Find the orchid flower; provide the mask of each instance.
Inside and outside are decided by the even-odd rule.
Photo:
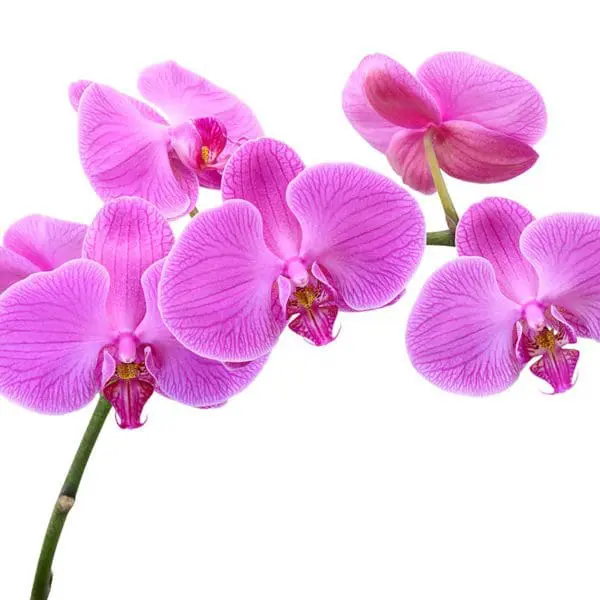
[[[578,336],[600,340],[600,217],[578,214],[558,214],[537,220],[521,205],[503,198],[488,198],[470,208],[460,220],[456,234],[456,244],[460,257],[442,267],[426,283],[409,319],[407,334],[407,347],[414,366],[424,377],[445,390],[472,395],[483,395],[501,392],[513,384],[526,364],[532,360],[531,371],[551,385],[556,394],[572,388],[579,351],[568,346],[576,342]]]
[[[367,55],[349,78],[343,93],[343,108],[352,125],[367,142],[386,155],[392,167],[402,178],[405,184],[421,192],[429,194],[435,191],[426,153],[426,143],[430,145],[442,169],[452,177],[476,183],[488,183],[508,180],[528,170],[539,157],[531,146],[540,140],[546,128],[546,110],[540,94],[528,81],[505,69],[465,53],[451,52],[434,55],[418,69],[416,77],[394,60],[381,54]]]
[[[220,187],[222,171],[230,155],[242,142],[262,135],[261,127],[250,109],[233,95],[171,61],[152,66],[143,71],[138,82],[139,92],[167,115],[169,122],[148,105],[106,86],[86,81],[79,81],[71,85],[69,93],[71,103],[79,112],[79,147],[83,168],[96,192],[104,200],[127,196],[138,196],[150,201],[170,220],[190,212],[195,206],[199,186],[216,189]]]
[[[83,225],[38,215],[32,215],[15,222],[4,234],[4,247],[0,246],[0,294],[14,283],[40,271],[50,271],[70,260],[81,257],[83,240],[86,233],[87,227]]]
[[[167,222],[151,204],[140,198],[126,198],[106,204],[90,227],[83,243],[83,259],[73,260],[48,273],[37,273],[13,285],[0,298],[0,393],[29,408],[42,413],[62,414],[76,410],[87,404],[99,391],[114,406],[121,428],[140,427],[143,407],[154,391],[185,404],[202,408],[220,405],[251,382],[264,364],[264,359],[230,370],[220,363],[196,356],[179,344],[162,323],[157,306],[157,290],[163,262],[173,243],[173,235]]]
[[[256,359],[272,349],[288,321],[293,331],[319,346],[332,342],[334,323],[339,310],[360,311],[383,307],[398,298],[421,260],[425,242],[424,218],[415,200],[394,182],[367,169],[348,164],[326,164],[305,169],[299,156],[286,144],[264,138],[246,143],[233,155],[223,174],[223,206],[199,214],[188,226],[167,258],[161,282],[159,305],[166,324],[179,341],[196,353],[218,360],[237,362]]]

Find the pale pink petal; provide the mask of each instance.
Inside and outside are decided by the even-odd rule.
[[[265,241],[268,248],[282,258],[297,255],[300,246],[302,235],[298,221],[290,210],[286,200],[286,191],[290,182],[305,168],[299,156],[289,147],[281,142],[267,138],[248,142],[235,152],[224,170],[222,188],[224,200],[242,199],[253,204],[261,212]]]
[[[171,123],[177,125],[187,120],[205,117],[215,117],[223,122],[231,140],[238,142],[262,136],[262,129],[251,109],[232,94],[218,87],[202,77],[182,68],[172,60],[149,67],[142,72],[138,81],[138,88],[143,96],[166,113]]]
[[[523,231],[535,218],[524,206],[505,198],[491,197],[471,206],[460,219],[456,233],[456,245],[459,256],[479,256],[488,260],[494,268],[500,289],[509,298],[520,304],[536,299],[538,288],[538,278],[532,266],[523,256],[520,249],[520,236]]]
[[[149,268],[144,274],[142,281],[146,302],[146,314],[136,333],[141,343],[148,346],[146,365],[156,380],[159,392],[168,397],[189,405],[205,408],[221,405],[231,397],[244,389],[255,379],[267,360],[267,355],[231,369],[219,362],[201,357],[191,352],[178,342],[165,326],[158,309],[158,287],[164,261],[160,261]]]
[[[61,414],[78,409],[90,401],[98,390],[95,373],[102,347],[111,341],[105,308],[109,285],[109,275],[103,267],[91,261],[79,259],[68,263],[51,272],[35,274],[14,285],[0,297],[0,393],[30,409],[45,413]]]
[[[497,284],[493,268],[487,260],[476,257],[463,257],[446,264],[427,281],[412,311],[407,328],[407,348],[413,365],[421,375],[444,390],[469,395],[485,395],[501,392],[510,386],[517,378],[521,369],[521,364],[516,355],[513,333],[515,324],[520,317],[520,308],[502,294]]]
[[[38,271],[38,267],[28,260],[6,248],[0,247],[0,294],[15,283]]]
[[[110,289],[108,309],[114,327],[120,332],[132,332],[143,318],[145,311],[145,303],[141,281],[142,274],[153,263],[165,257],[173,245],[174,237],[168,224],[155,207],[140,198],[124,198],[106,204],[99,213],[90,227],[84,243],[84,256],[102,264],[110,274]]]
[[[539,300],[547,304],[553,304],[575,316],[575,322],[571,322],[567,314],[567,321],[577,329],[578,334],[600,340],[600,217],[582,214],[563,213],[546,217],[534,222],[525,229],[521,238],[521,249],[524,255],[535,267],[540,281]]]
[[[285,317],[279,302],[277,280],[283,269],[283,264],[265,245],[260,214],[252,204],[241,201],[229,201],[220,207],[202,213],[193,219],[175,245],[165,264],[159,299],[160,310],[167,326],[180,342],[197,354],[220,361],[242,362],[263,356],[271,350],[285,326]]]
[[[4,236],[4,246],[26,258],[37,266],[39,270],[51,270],[72,259],[81,258],[83,241],[87,230],[85,225],[33,214],[16,222],[7,230]]]
[[[402,291],[419,264],[425,247],[425,227],[423,215],[416,202],[406,191],[390,180],[368,169],[348,164],[325,164],[306,169],[292,183],[288,189],[288,203],[301,224],[303,236],[301,253],[307,264],[318,263],[325,271],[331,285],[352,310],[366,310],[382,306],[388,303]]]
[[[403,130],[396,133],[392,139],[387,151],[386,155],[394,171],[401,176],[404,184],[422,193],[430,194],[436,191],[425,153],[424,138],[425,130]]]
[[[189,212],[195,203],[198,187],[196,176],[184,166],[169,145],[169,134],[167,126],[149,118],[147,111],[140,111],[140,104],[106,86],[91,84],[82,95],[79,110],[79,147],[83,168],[93,187],[103,200],[108,200],[123,196],[139,196],[151,202],[168,218],[176,218]]]
[[[81,97],[86,89],[93,83],[88,80],[80,80],[70,84],[68,90],[69,100],[74,110],[78,111]]]
[[[426,127],[431,124],[438,124],[441,119],[440,112],[435,100],[419,80],[393,59],[381,54],[374,54],[364,58],[359,68],[362,73],[362,84],[367,101],[380,116],[397,126],[418,129]]]
[[[403,129],[382,117],[371,105],[366,96],[364,86],[365,68],[362,61],[359,66],[350,76],[343,91],[343,109],[346,116],[355,130],[372,146],[378,150],[385,153],[394,134]]]
[[[519,140],[466,121],[448,121],[437,129],[434,138],[434,146],[441,168],[450,175],[458,179],[478,183],[490,183],[508,180],[521,174],[533,166],[537,160],[538,156],[534,149]]]
[[[543,136],[546,126],[546,110],[541,96],[531,83],[519,76],[503,68],[468,54],[457,52],[437,54],[424,63],[418,72],[418,77],[438,101],[444,120],[458,120],[471,121],[485,127],[510,136],[528,144],[534,144]]]

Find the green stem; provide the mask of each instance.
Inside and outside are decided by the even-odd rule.
[[[442,174],[432,141],[433,131],[429,130],[425,136],[424,141],[426,156],[436,189],[446,216],[446,220],[449,228],[453,231],[455,230],[459,220],[459,217],[449,193]]]
[[[101,430],[111,409],[111,405],[101,396],[96,407],[81,441],[65,480],[51,516],[44,539],[39,558],[31,594],[31,600],[45,600],[49,597],[52,581],[52,563],[64,524],[70,511],[74,504],[77,492],[85,469]]]
[[[443,230],[445,231],[431,232],[427,232],[427,245],[434,246],[455,246],[455,232],[452,230]]]

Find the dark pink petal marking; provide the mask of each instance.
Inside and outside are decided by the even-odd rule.
[[[564,349],[558,346],[552,351],[544,353],[540,359],[532,364],[530,369],[533,374],[549,383],[552,387],[555,394],[567,391],[573,387],[573,379],[580,353],[577,349]]]
[[[393,137],[386,153],[389,162],[395,172],[399,174],[406,185],[422,193],[430,194],[435,192],[435,187],[425,152],[424,141],[426,130],[403,130],[396,133]]]

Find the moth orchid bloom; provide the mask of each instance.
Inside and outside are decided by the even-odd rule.
[[[501,392],[513,384],[526,364],[532,360],[531,371],[551,385],[556,394],[572,388],[579,351],[571,347],[580,336],[600,341],[600,218],[581,214],[558,214],[537,220],[521,205],[503,198],[488,198],[470,208],[459,222],[455,238],[460,258],[447,264],[434,274],[425,285],[409,319],[407,334],[407,347],[414,366],[424,377],[445,390],[472,395],[483,395]]]
[[[166,324],[179,341],[198,354],[218,360],[240,362],[251,360],[266,354],[273,348],[288,321],[290,329],[319,347],[334,340],[333,327],[339,310],[362,311],[383,307],[398,298],[420,261],[425,245],[424,218],[415,200],[394,182],[367,169],[348,164],[326,164],[305,169],[301,160],[291,148],[275,140],[264,138],[243,145],[230,159],[223,176],[224,204],[194,218],[175,245],[165,264],[161,286],[159,305]]]
[[[153,206],[143,199],[128,198],[106,204],[89,229],[83,244],[84,258],[68,262],[51,272],[35,274],[9,288],[0,298],[0,393],[32,410],[44,413],[60,414],[74,411],[89,403],[99,391],[115,408],[119,425],[128,429],[140,427],[143,407],[154,391],[188,405],[204,408],[220,405],[251,382],[263,365],[264,359],[229,370],[220,363],[196,356],[179,344],[165,327],[158,312],[157,289],[164,258],[173,244],[173,235],[166,221]]]
[[[538,155],[532,147],[543,136],[546,125],[546,110],[540,94],[528,81],[505,69],[465,53],[452,52],[435,55],[425,62],[414,76],[393,59],[381,54],[367,55],[349,78],[343,93],[343,108],[352,125],[367,142],[386,155],[392,167],[402,178],[405,184],[423,193],[433,193],[435,188],[425,153],[425,141],[428,136],[442,170],[453,177],[470,182],[485,183],[504,181],[515,177],[527,170],[536,162]]]
[[[71,103],[79,112],[79,148],[83,168],[95,190],[104,201],[124,196],[139,196],[151,202],[170,220],[190,212],[195,207],[199,186],[219,189],[223,168],[232,152],[245,140],[262,135],[261,127],[250,109],[235,96],[171,61],[151,66],[142,72],[138,81],[139,90],[143,97],[164,112],[168,121],[150,106],[109,87],[87,81],[79,81],[71,85],[69,92]]]
[[[83,225],[38,215],[32,215],[15,222],[4,234],[4,245],[0,247],[0,294],[14,283],[40,271],[50,271],[70,260],[81,257],[83,240],[86,233],[87,227]]]

